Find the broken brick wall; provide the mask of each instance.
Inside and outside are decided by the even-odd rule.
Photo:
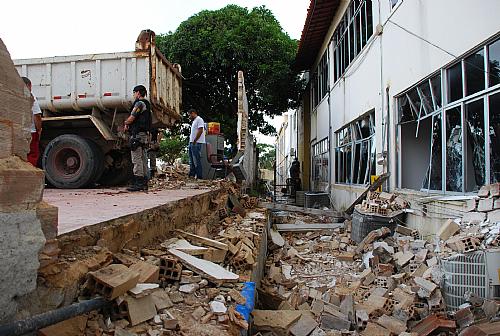
[[[32,119],[31,108],[31,96],[15,69],[6,47],[0,38],[0,140],[1,144],[0,149],[0,294],[0,323],[10,321],[15,314],[17,305],[16,298],[32,291],[36,288],[37,271],[39,266],[38,254],[45,241],[40,222],[36,213],[36,207],[41,200],[44,186],[44,173],[27,162],[26,157],[29,148],[30,128]]]

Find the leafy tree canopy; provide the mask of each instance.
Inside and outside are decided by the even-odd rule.
[[[243,70],[250,112],[250,128],[269,135],[274,133],[275,129],[264,120],[264,115],[273,116],[280,115],[287,110],[296,106],[302,83],[297,73],[291,67],[297,48],[297,41],[290,38],[282,29],[270,10],[262,6],[250,10],[236,5],[229,5],[221,9],[212,11],[204,10],[184,21],[175,32],[157,36],[157,44],[161,51],[170,61],[181,64],[183,77],[183,105],[185,109],[193,108],[197,109],[206,122],[213,121],[220,122],[223,133],[232,145],[236,144],[237,112],[237,71]]]
[[[276,157],[275,147],[271,145],[262,143],[257,143],[257,147],[259,151],[259,164],[261,168],[266,169],[273,170],[274,168],[275,157]]]

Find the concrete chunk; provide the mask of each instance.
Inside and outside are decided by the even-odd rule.
[[[399,335],[407,330],[406,324],[399,320],[391,316],[383,315],[377,320],[377,323],[389,330],[393,333],[397,335]]]
[[[478,224],[486,220],[486,214],[482,212],[466,212],[462,218],[462,223]]]
[[[290,329],[290,334],[294,336],[308,336],[318,325],[318,323],[312,318],[310,314],[304,313],[300,318]]]
[[[351,323],[348,319],[344,319],[338,316],[334,316],[326,313],[321,316],[321,328],[323,329],[344,330],[349,330],[351,325]]]
[[[448,239],[460,230],[460,226],[454,220],[450,219],[448,219],[439,229],[437,233],[437,236],[441,239],[446,241]]]
[[[483,198],[485,199],[480,199],[478,204],[477,211],[482,212],[487,212],[493,210],[494,206],[494,202],[493,198]]]
[[[499,209],[497,210],[496,210],[488,212],[487,217],[488,215],[488,221],[489,219],[490,223],[496,223],[500,222],[500,209]]]
[[[129,267],[131,270],[136,272],[140,274],[139,281],[141,283],[157,283],[159,279],[159,267],[143,261],[138,261],[138,262],[134,264]]]
[[[253,325],[256,331],[272,331],[280,334],[286,331],[290,328],[292,324],[299,320],[302,315],[302,311],[290,310],[280,310],[276,311],[272,310],[254,310],[252,314],[254,318]]]

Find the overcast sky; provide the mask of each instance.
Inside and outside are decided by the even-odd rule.
[[[236,0],[232,1],[218,0],[154,0],[146,1],[134,0],[99,0],[74,1],[68,0],[47,0],[43,1],[29,0],[18,4],[24,8],[5,14],[0,21],[0,37],[7,47],[13,59],[110,52],[134,50],[134,44],[140,30],[148,28],[159,34],[175,30],[181,22],[203,9],[219,9],[231,3],[250,8],[263,5],[272,11],[284,29],[292,38],[299,39],[307,13],[309,0]],[[267,143],[273,139],[266,139]]]

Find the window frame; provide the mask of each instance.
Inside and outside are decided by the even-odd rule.
[[[468,134],[467,113],[467,106],[474,102],[482,100],[483,109],[484,149],[484,184],[493,184],[491,167],[490,128],[490,97],[500,93],[500,82],[490,87],[490,71],[489,46],[500,41],[500,37],[498,33],[479,46],[473,48],[457,59],[444,66],[394,97],[397,114],[398,154],[397,152],[398,187],[403,189],[402,178],[403,174],[401,160],[402,150],[401,127],[407,122],[419,122],[429,115],[433,116],[441,113],[441,138],[442,142],[441,165],[441,189],[436,190],[430,189],[430,177],[426,189],[423,185],[420,191],[450,194],[462,194],[474,192],[468,188],[468,176],[470,172],[466,171],[466,167],[474,157],[470,158],[467,149]],[[460,107],[462,150],[462,186],[460,191],[449,191],[446,184],[447,174],[447,162],[448,154],[446,144],[447,138],[446,121],[448,111]],[[433,100],[432,105],[434,111],[415,120],[401,121],[402,105],[403,97],[408,98],[408,93],[419,87],[426,81],[429,83]],[[478,92],[468,95],[467,86],[466,65],[472,66],[466,62],[469,57],[482,51],[483,56],[484,88]],[[455,67],[457,63],[461,65],[461,77],[462,98],[450,101],[450,91],[448,74],[449,69]],[[440,74],[441,107],[434,100],[435,96],[433,92],[432,80]],[[432,138],[431,142],[429,168],[431,170],[432,150]],[[428,170],[429,176],[432,171]],[[431,127],[431,138],[433,130]]]
[[[335,145],[334,149],[335,157],[335,183],[341,185],[366,185],[370,183],[371,172],[376,168],[376,149],[375,136],[376,132],[375,127],[375,109],[373,109],[347,124],[335,132]],[[339,153],[344,153],[350,149],[351,154],[350,167],[345,168],[345,157],[341,162],[338,158]],[[369,125],[368,126],[370,134],[363,137],[359,123],[368,118]],[[367,160],[365,169],[364,178],[360,181],[362,166],[363,166],[362,157],[364,151],[362,150],[365,145],[366,147]],[[356,149],[359,145],[359,159],[356,164]],[[348,142],[344,142],[346,137],[343,133],[348,133],[349,137]],[[355,177],[355,165],[358,165],[357,175]],[[344,176],[344,172],[349,172],[349,174]],[[339,179],[341,172],[343,176]],[[341,137],[343,141],[340,143]]]

